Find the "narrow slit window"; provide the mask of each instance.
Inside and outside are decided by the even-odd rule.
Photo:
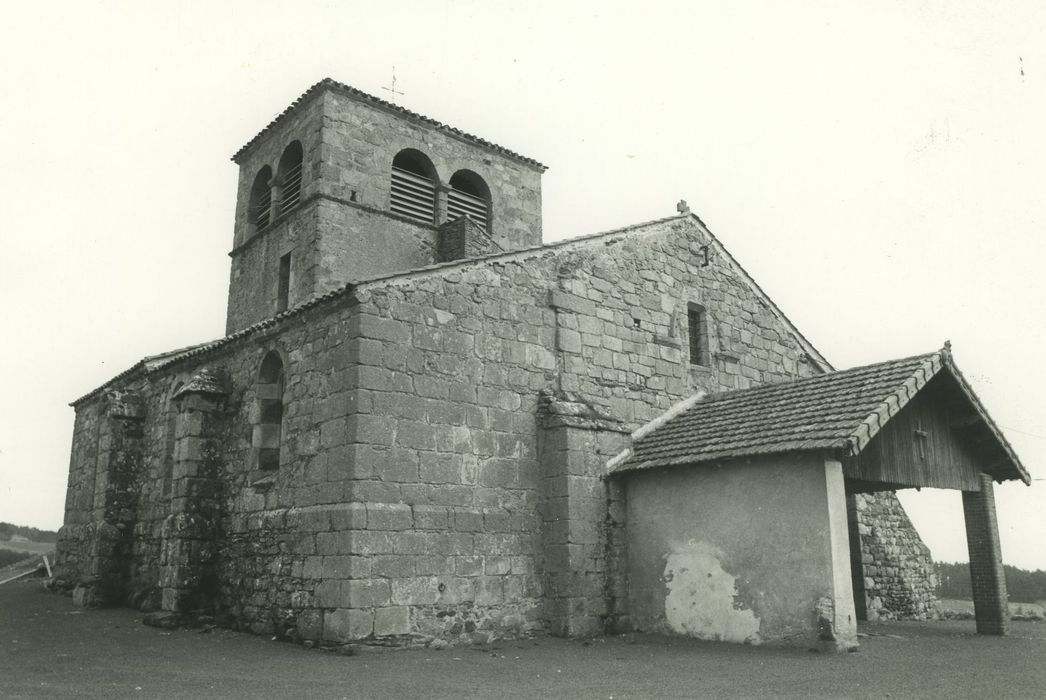
[[[706,310],[702,306],[695,304],[688,304],[688,331],[690,364],[695,365],[706,366],[710,365],[709,354],[709,348]]]
[[[279,263],[277,305],[277,313],[285,311],[288,307],[289,296],[291,277],[291,253],[288,253],[281,257]]]

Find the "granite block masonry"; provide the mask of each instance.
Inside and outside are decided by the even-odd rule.
[[[604,479],[607,461],[628,444],[630,433],[689,396],[819,375],[832,368],[690,211],[607,233],[541,245],[541,163],[330,80],[315,85],[235,155],[240,173],[225,338],[146,359],[77,400],[65,522],[58,543],[58,577],[107,602],[181,614],[203,611],[234,629],[323,644],[475,643],[531,634],[589,635],[630,626],[623,491]]]

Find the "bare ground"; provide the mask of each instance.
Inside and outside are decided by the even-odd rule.
[[[584,642],[558,639],[507,641],[487,647],[375,652],[346,656],[228,631],[165,631],[141,625],[141,614],[127,609],[84,611],[73,606],[69,598],[43,592],[38,579],[0,586],[0,698],[226,698],[294,697],[313,698],[522,698],[927,697],[1042,697],[1046,690],[1046,623],[1015,622],[1010,637],[978,637],[971,621],[863,624],[860,652],[825,656],[803,650],[743,646],[644,636],[611,637]]]

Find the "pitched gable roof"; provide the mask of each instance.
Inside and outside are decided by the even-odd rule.
[[[732,271],[742,280],[775,318],[788,330],[819,372],[832,371],[833,367],[814,345],[807,339],[751,276],[733,257],[722,243],[696,214],[689,212],[594,234],[565,239],[528,248],[495,253],[436,264],[404,272],[390,274],[357,283],[356,287],[362,290],[387,284],[402,284],[455,270],[489,264],[523,260],[568,252],[587,247],[607,247],[617,242],[663,232],[663,225],[675,222],[692,224],[706,236],[712,248]]]
[[[517,153],[506,148],[423,115],[419,114],[330,78],[325,78],[310,87],[231,157],[232,161],[239,163],[242,156],[267,133],[302,105],[325,90],[332,90],[356,100],[398,115],[443,132],[456,138],[485,148],[491,151],[536,168],[544,172],[548,168],[538,161]]]
[[[756,295],[789,331],[821,372],[832,370],[831,366],[821,354],[803,335],[730,254],[699,217],[688,212],[612,230],[553,242],[518,250],[494,253],[442,263],[356,282],[349,282],[341,287],[314,297],[281,313],[216,340],[145,358],[98,387],[71,402],[74,407],[120,381],[161,370],[178,362],[213,352],[238,340],[270,329],[315,308],[355,294],[359,290],[378,288],[388,285],[409,284],[413,281],[470,268],[495,265],[510,261],[519,261],[563,253],[587,247],[605,247],[624,240],[663,232],[663,225],[678,222],[691,223],[706,235],[714,248]]]
[[[618,472],[770,454],[805,451],[834,451],[856,457],[885,425],[935,376],[942,372],[950,373],[981,420],[985,423],[1005,458],[1005,477],[1031,483],[1026,470],[955,365],[947,345],[937,352],[850,369],[795,381],[709,395],[634,441],[630,455],[613,463],[611,471]]]
[[[702,220],[696,214],[690,213],[686,216],[691,216],[710,239],[717,252],[723,257],[732,268],[749,286],[758,298],[765,304],[767,308],[794,336],[808,356],[817,363],[818,367],[821,371],[834,370],[833,366],[828,361],[799,330],[746,270],[736,260]]]

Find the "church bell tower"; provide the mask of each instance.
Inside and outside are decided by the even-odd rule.
[[[344,284],[411,270],[454,259],[541,245],[541,163],[327,78],[313,86],[232,157],[240,167],[226,331],[235,332]]]

